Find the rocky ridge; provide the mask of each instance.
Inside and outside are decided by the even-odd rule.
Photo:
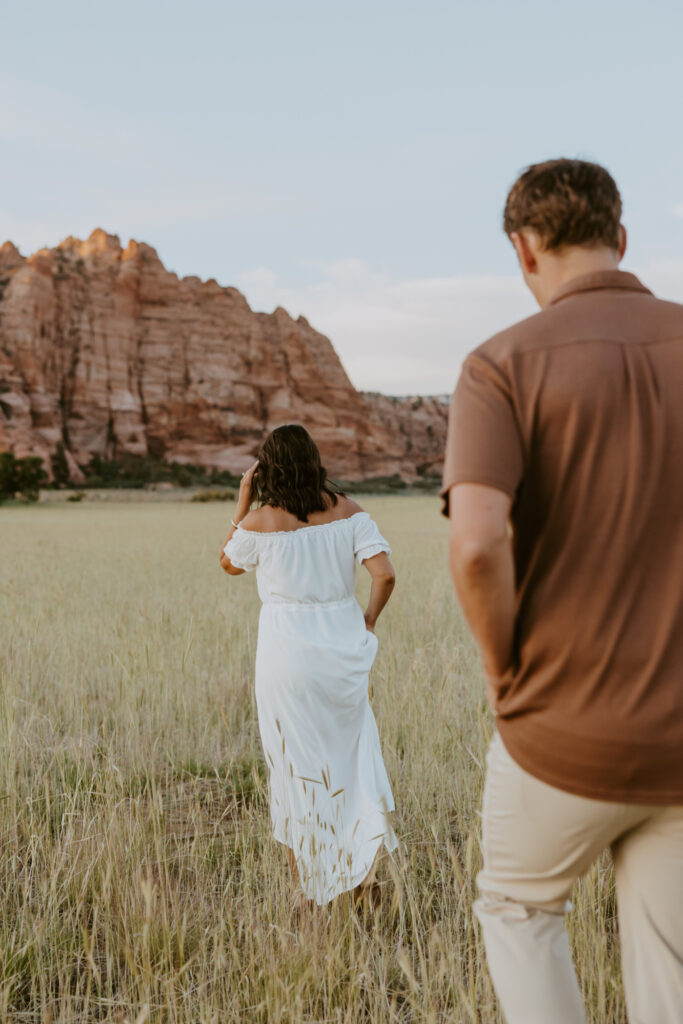
[[[129,454],[202,465],[239,473],[249,465],[265,433],[281,422],[302,421],[316,439],[330,475],[354,481],[397,474],[406,482],[439,474],[445,441],[447,407],[441,398],[395,398],[358,392],[352,385],[330,341],[301,317],[294,321],[282,307],[269,314],[253,312],[238,289],[169,272],[151,246],[131,240],[124,250],[118,238],[97,228],[85,242],[70,236],[53,249],[42,249],[25,259],[10,241],[0,247],[0,450],[41,456],[47,464],[61,443],[74,482],[94,454],[113,459]]]

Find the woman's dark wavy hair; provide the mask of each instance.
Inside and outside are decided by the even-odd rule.
[[[299,424],[287,424],[274,429],[265,440],[258,454],[258,464],[253,479],[254,495],[260,506],[266,505],[287,510],[302,522],[306,522],[313,511],[326,511],[330,502],[335,506],[341,491],[328,481],[326,471],[321,462],[319,450],[307,430]]]

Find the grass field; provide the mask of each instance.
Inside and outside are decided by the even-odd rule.
[[[366,501],[393,547],[399,585],[378,629],[380,650],[372,677],[373,703],[396,801],[400,854],[382,866],[383,901],[374,917],[357,913],[342,899],[294,930],[285,857],[269,834],[266,787],[251,684],[258,609],[254,577],[228,578],[218,567],[218,549],[233,510],[231,505],[149,504],[4,507],[0,517],[0,1022],[264,1022],[374,1022],[496,1022],[498,1017],[471,908],[478,862],[478,812],[487,739],[492,727],[474,651],[455,607],[445,564],[446,527],[433,497],[398,497]],[[612,870],[602,862],[579,887],[568,923],[592,1022],[616,1024],[625,1020],[618,967]]]

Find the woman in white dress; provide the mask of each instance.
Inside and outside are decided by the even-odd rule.
[[[377,652],[376,622],[396,582],[387,544],[367,511],[329,485],[316,445],[302,425],[288,425],[275,429],[264,442],[257,461],[243,477],[235,516],[221,551],[221,566],[231,576],[255,569],[261,604],[255,672],[255,686],[260,732],[270,778],[271,821],[275,838],[287,847],[299,898],[325,904],[343,892],[352,890],[357,899],[370,889],[379,848],[395,849],[396,840],[388,814],[395,807],[381,752],[375,719],[368,698],[368,676]],[[364,615],[354,595],[356,561],[369,571],[372,581],[368,605]]]

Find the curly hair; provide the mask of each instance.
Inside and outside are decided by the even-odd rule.
[[[510,189],[504,210],[503,227],[508,236],[526,227],[533,229],[538,235],[545,250],[577,245],[604,245],[617,250],[620,244],[621,196],[614,180],[607,170],[598,164],[576,159],[561,158],[531,165],[525,170]]]
[[[264,441],[258,454],[258,465],[254,474],[252,485],[255,497],[260,506],[268,505],[286,510],[303,522],[307,522],[310,512],[327,510],[329,503],[336,506],[339,494],[344,494],[328,481],[326,471],[321,462],[319,450],[307,430],[299,424],[287,424],[274,429]]]

